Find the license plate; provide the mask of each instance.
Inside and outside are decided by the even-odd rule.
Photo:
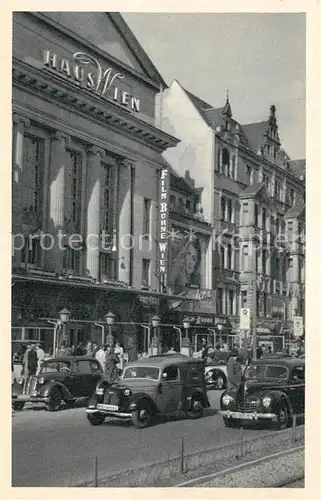
[[[117,405],[101,404],[97,404],[97,409],[99,409],[111,411],[118,411],[119,407]]]
[[[255,415],[250,413],[232,412],[234,413],[230,413],[229,417],[236,419],[247,419],[251,420],[255,418]]]

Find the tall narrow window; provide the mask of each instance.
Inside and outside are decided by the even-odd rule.
[[[23,210],[31,213],[40,215],[43,209],[42,205],[43,201],[44,177],[44,143],[43,139],[33,136],[25,135],[24,140],[23,163],[22,184],[23,182],[22,199],[22,204]]]
[[[100,276],[100,280],[102,281],[111,280],[115,280],[116,278],[116,260],[112,254],[108,252],[101,252],[99,256]]]
[[[150,260],[148,259],[142,259],[142,286],[150,287]]]
[[[246,172],[245,170],[246,176],[246,184],[250,186],[251,184],[252,186],[252,167],[248,165],[246,165]]]
[[[216,313],[218,314],[222,314],[223,312],[223,289],[221,288],[217,288],[216,295]]]
[[[293,222],[291,221],[290,220],[287,224],[287,233],[288,241],[290,244],[293,240]]]
[[[113,215],[114,211],[113,194],[113,167],[103,164],[102,167],[101,197],[100,206],[100,228],[105,231],[108,235],[112,235],[113,225]]]
[[[263,249],[262,252],[262,273],[265,275],[267,271],[267,250]]]
[[[225,247],[222,245],[220,248],[220,266],[221,268],[225,268]]]
[[[80,251],[69,247],[65,247],[63,254],[63,266],[66,271],[76,275],[79,274],[80,262]]]
[[[218,173],[220,170],[221,156],[221,152],[220,148],[217,148],[217,152],[215,165],[215,169]]]
[[[261,215],[262,213],[262,229],[266,229],[266,210],[263,206],[262,210]]]
[[[230,155],[227,149],[225,147],[222,152],[222,171],[227,177],[229,172],[230,159]]]
[[[233,155],[231,156],[230,165],[230,170],[229,175],[231,179],[235,179],[236,169],[236,159],[235,155]]]
[[[233,220],[233,203],[231,199],[228,199],[227,202],[227,218],[228,222],[232,222]]]
[[[229,244],[227,247],[227,268],[231,270],[232,268],[232,246]]]
[[[221,199],[221,220],[225,220],[226,201],[225,197],[222,196]]]
[[[232,316],[234,315],[234,292],[233,290],[229,290],[228,293],[228,314]]]
[[[281,279],[280,272],[280,259],[278,256],[275,261],[275,274],[276,280],[280,280]]]
[[[258,206],[256,203],[254,206],[254,225],[257,226],[258,226],[259,212]]]
[[[69,163],[65,178],[66,178],[65,212],[65,217],[72,225],[72,230],[75,231],[80,232],[81,216],[81,207],[82,201],[81,197],[82,169],[82,159],[80,153],[73,151],[68,151],[69,159]]]
[[[146,234],[149,239],[150,231],[150,218],[151,204],[151,200],[146,198],[144,198],[143,211],[143,232],[144,238]]]
[[[249,224],[249,210],[248,203],[243,203],[242,208],[242,223],[245,227],[246,226]]]

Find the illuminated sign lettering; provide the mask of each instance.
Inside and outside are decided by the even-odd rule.
[[[169,200],[169,189],[168,168],[162,168],[160,176],[160,184],[159,207],[159,222],[158,235],[159,257],[159,267],[160,281],[163,286],[166,286],[167,264],[168,236],[168,222]]]

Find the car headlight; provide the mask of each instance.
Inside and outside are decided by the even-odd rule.
[[[265,408],[269,407],[271,403],[272,399],[272,398],[268,396],[264,396],[262,400],[262,403]]]
[[[230,395],[227,394],[222,397],[222,402],[225,406],[229,405],[230,402],[234,400],[233,399]]]
[[[126,396],[130,396],[131,394],[131,390],[129,389],[125,389],[124,392],[125,397]]]
[[[42,377],[38,379],[38,383],[40,384],[44,384],[45,380],[43,377]]]
[[[98,395],[103,395],[104,393],[104,389],[101,387],[97,387],[95,393]]]

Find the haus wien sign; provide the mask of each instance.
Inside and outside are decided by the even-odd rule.
[[[140,99],[123,90],[120,90],[117,83],[125,78],[123,74],[110,68],[104,69],[97,59],[88,54],[81,52],[77,52],[73,54],[73,61],[63,58],[61,58],[50,50],[44,50],[44,65],[48,68],[57,72],[96,94],[101,98],[109,98],[125,107],[130,109],[136,112],[140,112]]]

